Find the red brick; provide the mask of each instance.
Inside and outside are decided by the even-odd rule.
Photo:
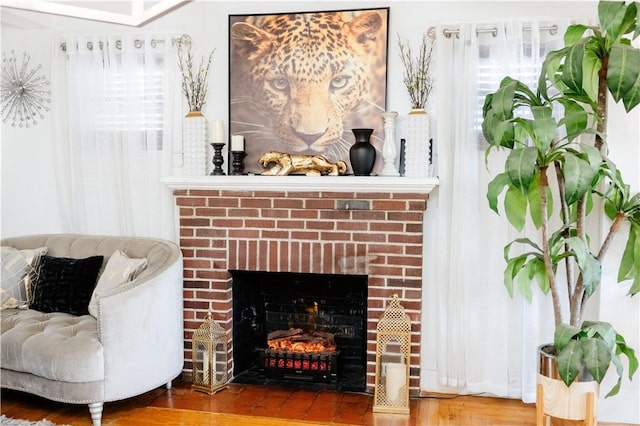
[[[197,216],[200,217],[226,217],[227,215],[227,210],[224,208],[219,208],[204,207],[200,208],[196,208],[195,211]]]
[[[283,198],[279,199],[274,199],[273,204],[274,208],[293,209],[299,209],[303,208],[304,204],[303,200],[300,199]]]
[[[409,210],[416,211],[420,211],[424,212],[427,208],[427,204],[426,200],[422,201],[413,201],[409,202]]]
[[[289,210],[283,209],[273,209],[269,208],[271,209],[261,209],[260,212],[260,217],[271,218],[289,218],[290,216]]]
[[[319,192],[306,191],[296,192],[292,191],[287,193],[287,196],[291,198],[317,198],[321,197],[322,194]]]
[[[225,238],[226,236],[226,230],[221,229],[217,228],[197,228],[196,231],[196,236],[200,237],[219,238]]]
[[[386,235],[384,234],[370,233],[358,233],[354,232],[352,235],[353,241],[370,242],[385,242],[386,240]]]
[[[275,229],[276,225],[276,220],[266,219],[246,219],[245,221],[245,225],[247,228],[270,229]]]
[[[221,197],[237,198],[235,199],[244,198],[250,198],[254,196],[254,193],[251,191],[239,191],[227,190],[223,190],[219,192]]]
[[[338,221],[336,224],[336,230],[355,231],[368,231],[368,221],[356,221],[350,220],[348,221]]]
[[[334,224],[335,223],[326,221],[320,222],[322,221],[316,221],[310,220],[306,222],[306,228],[309,229],[331,230],[335,229],[334,228]]]
[[[394,232],[396,233],[404,231],[404,227],[402,223],[396,222],[370,222],[369,225],[369,230],[373,232]]]
[[[422,223],[423,214],[420,212],[387,212],[387,219],[391,221],[395,221],[412,222]]]
[[[351,234],[346,232],[321,232],[320,235],[320,239],[323,241],[329,242],[342,241],[350,241],[351,239]]]
[[[305,200],[304,207],[306,209],[313,209],[311,210],[318,209],[316,210],[325,209],[335,209],[335,199],[309,199]]]
[[[205,218],[181,218],[180,221],[180,226],[183,227],[203,227],[210,226],[211,223],[209,219]]]
[[[193,259],[184,259],[184,268],[193,269],[207,269],[211,268],[211,261],[207,260]]]
[[[292,220],[277,220],[276,222],[276,226],[274,226],[278,229],[304,229],[304,221]]]
[[[194,229],[192,228],[180,228],[180,237],[193,237],[194,235]]]
[[[260,230],[258,229],[238,229],[234,230],[230,230],[229,233],[229,238],[242,239],[250,239],[259,238],[260,234]]]
[[[318,239],[319,233],[310,231],[291,231],[291,239],[294,240],[310,240],[315,241]]]
[[[179,210],[179,217],[189,217],[194,215],[194,208],[192,207],[180,207]]]
[[[356,193],[355,197],[357,198],[364,199],[389,199],[391,198],[391,194],[386,192],[366,192],[364,193]]]
[[[351,211],[347,210],[321,210],[319,216],[321,219],[332,220],[345,221],[350,220]]]
[[[407,232],[414,233],[418,233],[422,234],[423,230],[423,226],[422,223],[407,223],[406,226],[405,231]]]
[[[271,208],[273,204],[271,199],[267,198],[240,198],[240,208],[248,208],[252,207],[257,208]]]
[[[218,190],[204,190],[193,189],[189,190],[189,196],[200,197],[220,197],[220,191]]]
[[[374,266],[376,265],[370,267],[370,271],[371,275],[384,276],[388,276],[401,277],[403,273],[403,268],[400,266],[384,265],[386,266]]]
[[[176,200],[176,205],[179,206],[205,206],[206,204],[206,199],[198,197],[177,197]]]
[[[210,207],[239,207],[239,198],[216,197],[214,198],[208,198],[206,206]]]
[[[407,204],[405,201],[395,200],[373,200],[373,210],[396,211],[407,211]]]
[[[191,301],[185,300],[184,303],[184,307],[188,309],[201,309],[203,310],[208,309],[209,305],[210,304],[206,301]]]
[[[236,208],[230,208],[228,211],[228,216],[231,217],[259,217],[260,210],[258,209],[239,208],[235,209]]]
[[[399,245],[381,244],[369,244],[369,252],[372,254],[403,254],[403,246]]]
[[[288,239],[289,237],[289,232],[287,231],[271,230],[262,230],[261,233],[261,238],[274,239]]]
[[[387,256],[387,263],[395,265],[410,266],[421,267],[423,263],[423,259],[421,257],[413,256]]]
[[[213,226],[217,227],[218,228],[238,228],[243,227],[243,220],[241,219],[214,219],[213,222]]]
[[[422,280],[420,279],[410,279],[406,278],[402,279],[392,279],[390,278],[387,283],[387,285],[394,287],[420,288],[422,287]]]
[[[352,220],[357,221],[363,221],[367,222],[376,220],[379,221],[387,221],[386,212],[376,211],[357,211],[355,210],[351,212],[352,214]]]
[[[319,211],[313,210],[291,210],[290,213],[290,217],[293,219],[317,219],[319,216]]]
[[[210,240],[206,239],[188,238],[182,238],[180,241],[180,245],[183,247],[209,247],[210,245]]]
[[[389,244],[390,243],[416,244],[422,244],[422,236],[417,234],[388,234],[387,236]]]

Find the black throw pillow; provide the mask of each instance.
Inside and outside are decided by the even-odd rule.
[[[60,257],[43,256],[41,259],[39,276],[33,291],[33,299],[29,308],[47,313],[52,312],[64,312],[76,315],[88,315],[88,305],[97,282],[97,278],[103,261],[104,256],[94,256],[82,259],[76,259]]]

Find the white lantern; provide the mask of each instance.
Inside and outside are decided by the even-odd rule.
[[[228,378],[228,345],[226,331],[218,324],[213,321],[211,312],[208,312],[207,316],[203,324],[194,332],[192,340],[192,389],[195,390],[205,392],[211,395],[227,386]]]
[[[377,328],[376,363],[374,401],[373,412],[386,413],[409,414],[409,396],[411,321],[404,309],[399,303],[398,296],[394,295],[380,319]]]

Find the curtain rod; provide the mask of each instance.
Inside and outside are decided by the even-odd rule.
[[[550,26],[543,26],[539,27],[539,31],[549,31],[550,35],[555,35],[558,30],[558,26],[554,24]],[[494,28],[477,29],[476,34],[477,36],[482,33],[491,33],[493,37],[497,37],[498,29],[494,27]],[[447,29],[443,29],[443,33],[445,37],[449,38],[453,35],[459,36],[459,29],[453,29],[451,30]],[[531,27],[524,27],[523,30],[527,31],[531,31]]]
[[[184,34],[179,37],[173,38],[171,39],[173,47],[174,46],[190,45],[191,43],[191,38],[188,34]],[[144,47],[144,40],[136,39],[134,42],[134,47],[138,49]],[[150,43],[152,48],[155,48],[158,43],[163,43],[166,41],[162,39],[152,39]],[[122,49],[122,40],[116,40],[115,45],[116,49]],[[66,52],[67,48],[67,43],[63,41],[60,45],[60,49]],[[87,43],[87,49],[91,51],[93,48],[93,42],[89,41]],[[99,48],[102,49],[103,47],[103,43],[101,40],[99,43]]]

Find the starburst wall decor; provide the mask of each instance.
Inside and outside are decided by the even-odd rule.
[[[12,127],[29,127],[37,124],[36,118],[44,119],[44,112],[49,111],[50,95],[50,90],[44,90],[50,83],[40,71],[43,66],[39,64],[36,68],[29,69],[30,56],[23,52],[22,63],[19,68],[14,52],[12,50],[10,58],[3,52],[2,57],[1,92],[0,99],[3,123],[11,122]]]

